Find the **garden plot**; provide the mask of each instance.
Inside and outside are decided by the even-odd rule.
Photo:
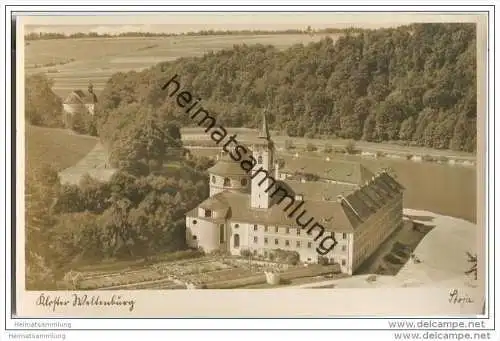
[[[295,266],[254,260],[250,261],[242,259],[228,258],[202,257],[204,258],[189,259],[167,262],[160,262],[148,265],[146,264],[140,269],[125,268],[121,271],[114,269],[110,271],[89,270],[80,273],[80,279],[77,285],[79,289],[86,290],[102,289],[107,290],[152,290],[185,289],[194,286],[198,288],[221,289],[239,288],[259,284],[264,284],[266,280],[265,271],[279,272],[283,281],[304,277],[311,277],[334,273],[336,270],[331,266],[311,265],[307,267],[300,265]]]
[[[163,278],[162,274],[152,269],[147,268],[141,270],[127,271],[119,273],[104,273],[99,276],[95,275],[88,277],[84,274],[82,275],[83,279],[79,283],[79,288],[83,290],[96,289],[112,287],[118,287],[130,284],[155,281]]]

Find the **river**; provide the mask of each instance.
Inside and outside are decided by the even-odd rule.
[[[360,157],[347,157],[358,161],[373,171],[383,168],[391,168],[394,172],[398,181],[406,188],[404,195],[404,207],[419,210],[431,211],[440,214],[464,219],[475,223],[477,215],[477,198],[476,167],[453,166],[428,162],[414,162],[405,160],[385,159],[364,159]]]

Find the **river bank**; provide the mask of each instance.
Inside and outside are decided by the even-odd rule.
[[[429,148],[403,145],[399,142],[389,143],[379,143],[363,141],[354,141],[342,139],[333,139],[327,138],[323,139],[313,138],[291,137],[282,135],[272,132],[273,140],[278,150],[285,150],[289,152],[314,151],[329,154],[342,154],[346,153],[346,146],[350,144],[352,145],[350,153],[355,153],[367,158],[389,158],[410,160],[416,162],[429,162],[446,163],[450,165],[476,166],[477,156],[472,153],[448,150],[438,150]],[[210,147],[217,147],[202,128],[181,128],[182,139],[185,146]],[[257,130],[246,128],[226,128],[228,135],[237,134],[237,140],[244,143],[249,140],[257,134]]]

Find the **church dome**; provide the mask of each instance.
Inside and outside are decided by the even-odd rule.
[[[221,157],[214,166],[208,169],[208,173],[223,176],[248,176],[247,172],[241,167],[240,162],[234,161],[228,154],[221,156]]]
[[[241,166],[240,162],[235,161],[226,154],[222,154],[216,164],[208,170],[210,177],[210,196],[211,196],[226,190],[230,191],[245,192],[249,192],[250,179],[249,175]]]

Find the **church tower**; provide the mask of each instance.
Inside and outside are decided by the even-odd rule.
[[[255,209],[268,209],[271,205],[271,199],[273,180],[269,178],[274,178],[275,171],[274,167],[274,145],[271,139],[268,126],[267,117],[267,110],[263,111],[262,124],[258,137],[252,144],[252,154],[257,162],[256,166],[252,169],[251,184],[251,207]]]

